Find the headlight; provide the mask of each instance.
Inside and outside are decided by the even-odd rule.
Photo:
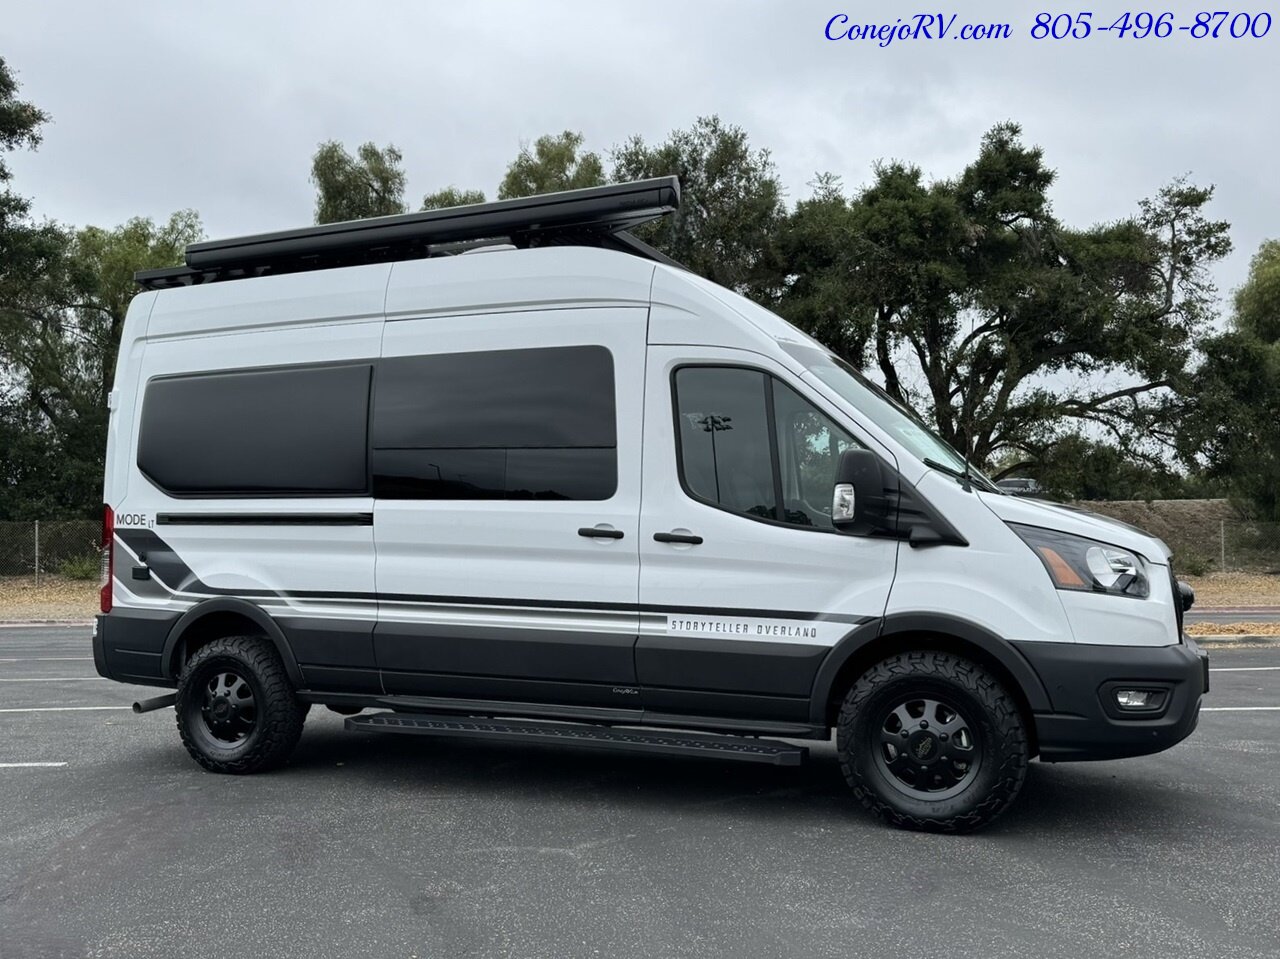
[[[1039,557],[1058,589],[1098,592],[1142,598],[1149,596],[1149,584],[1143,559],[1129,550],[1063,532],[1010,523],[1010,527]]]

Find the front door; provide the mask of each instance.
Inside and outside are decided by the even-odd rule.
[[[643,499],[640,526],[642,628],[636,651],[637,672],[646,709],[675,714],[805,720],[814,676],[831,647],[860,624],[882,617],[895,570],[897,542],[836,533],[829,517],[838,455],[857,440],[789,372],[756,353],[661,345],[649,349]]]
[[[379,617],[374,645],[384,687],[389,694],[638,707],[633,654],[638,624],[638,517],[640,486],[640,442],[646,309],[610,308],[388,320],[375,387],[371,446]]]

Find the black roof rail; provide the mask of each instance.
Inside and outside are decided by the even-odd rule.
[[[185,249],[185,266],[135,272],[135,280],[145,288],[158,289],[268,275],[419,258],[456,251],[456,244],[482,240],[501,240],[523,248],[556,245],[587,245],[619,250],[672,265],[680,265],[625,231],[678,209],[680,198],[679,180],[673,176],[486,203],[359,220],[190,244]]]

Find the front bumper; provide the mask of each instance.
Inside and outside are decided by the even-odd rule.
[[[1171,747],[1189,736],[1197,725],[1202,695],[1208,691],[1208,655],[1186,636],[1180,644],[1162,647],[1104,646],[1069,643],[1018,642],[1014,644],[1039,675],[1053,705],[1053,712],[1034,714],[1040,759],[1050,762],[1114,759],[1155,753]],[[1149,688],[1165,692],[1160,708],[1147,713],[1125,712],[1115,704],[1114,691],[1120,688]]]

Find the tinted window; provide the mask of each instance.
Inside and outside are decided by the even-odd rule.
[[[389,358],[380,362],[375,395],[372,457],[375,495],[384,498],[461,499],[550,499],[597,500],[610,498],[616,490],[616,417],[612,355],[603,346],[584,346]]]
[[[686,368],[677,371],[675,378],[681,476],[688,491],[698,498],[742,514],[808,527],[833,529],[830,517],[832,493],[840,453],[856,443],[851,436],[788,387],[759,371],[735,368]]]
[[[851,436],[788,387],[774,379],[773,384],[774,411],[784,508],[787,521],[795,524],[833,529],[830,517],[833,491],[840,454],[855,444]]]
[[[166,491],[189,494],[353,494],[367,492],[367,430],[371,364],[241,371],[170,377],[150,381],[146,389],[140,423],[137,463],[144,474]]]
[[[378,448],[613,448],[616,444],[613,358],[601,345],[385,358],[379,366],[372,444]]]
[[[766,376],[758,371],[730,368],[686,368],[676,372],[679,438],[683,476],[686,487],[698,497],[737,512],[769,519],[778,519],[772,469],[771,448],[766,405]]]

